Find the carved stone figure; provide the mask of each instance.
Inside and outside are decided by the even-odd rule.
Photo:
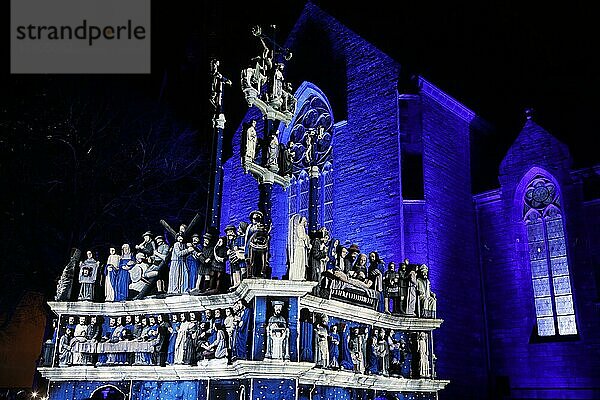
[[[379,346],[379,336],[380,328],[374,328],[371,332],[371,336],[367,340],[367,360],[368,366],[366,372],[367,374],[376,375],[381,373],[380,367]]]
[[[119,271],[117,275],[117,282],[114,288],[115,290],[115,301],[122,301],[126,300],[128,296],[129,284],[130,283],[129,270],[134,263],[133,260],[133,256],[130,250],[129,244],[123,244],[121,248],[121,257],[119,263]]]
[[[220,63],[218,59],[212,59],[210,64],[211,72],[211,93],[210,100],[211,104],[215,109],[219,109],[222,104],[222,99],[223,85],[232,85],[231,81],[223,76],[219,71],[219,67]]]
[[[339,348],[341,339],[338,333],[338,326],[333,324],[330,328],[329,341],[329,368],[336,369],[340,369],[339,356],[340,355]]]
[[[78,346],[76,346],[76,343],[82,343],[87,341],[87,336],[86,336],[88,328],[87,319],[85,316],[80,316],[79,321],[74,330],[73,337],[71,341],[72,353],[72,365],[86,365],[89,357],[86,357],[82,351],[78,350]]]
[[[322,227],[317,233],[316,237],[314,238],[310,247],[309,260],[309,266],[310,276],[308,277],[311,281],[320,282],[321,273],[325,270],[328,259],[328,253],[327,243],[329,240],[329,235],[326,228]]]
[[[194,250],[193,256],[197,261],[197,272],[198,276],[195,288],[198,292],[205,291],[209,286],[211,268],[214,256],[214,237],[210,232],[206,232],[203,236],[203,243],[201,248],[195,247]]]
[[[208,288],[199,294],[208,295],[223,293],[228,290],[230,283],[229,275],[226,272],[226,263],[228,250],[226,237],[219,237],[213,249],[211,268],[209,273],[210,277]]]
[[[246,260],[248,276],[251,277],[266,277],[266,273],[269,266],[269,235],[266,227],[263,223],[263,214],[259,211],[253,211],[250,215],[251,223],[246,232]]]
[[[102,340],[103,328],[103,317],[95,316],[90,316],[90,323],[87,328],[86,335],[86,339],[94,345]],[[84,353],[85,361],[85,365],[94,365],[97,360],[97,354]]]
[[[276,132],[270,135],[267,139],[267,144],[266,148],[267,152],[264,167],[275,173],[279,173],[279,165],[278,161],[279,155],[279,141],[278,137],[279,133],[279,129]]]
[[[168,316],[160,314],[158,316],[158,341],[155,347],[156,351],[158,355],[157,364],[162,367],[166,366],[170,342],[170,338],[172,330],[168,320]]]
[[[287,145],[280,143],[280,147],[279,156],[280,157],[279,164],[279,174],[283,176],[291,176],[293,171],[293,164],[295,155],[294,148],[295,145],[293,141],[290,140]]]
[[[184,364],[186,350],[188,338],[187,331],[191,328],[192,324],[188,321],[185,313],[181,313],[179,318],[180,324],[175,344],[174,355],[174,364]]]
[[[389,368],[390,354],[388,338],[386,337],[386,333],[384,329],[380,329],[379,332],[377,345],[378,347],[377,358],[378,356],[378,368],[383,376],[389,376]]]
[[[176,341],[178,336],[179,326],[180,328],[179,315],[177,314],[172,314],[171,317],[170,335],[169,340],[167,355],[167,364],[174,364],[175,346]]]
[[[408,316],[416,316],[417,298],[417,273],[415,270],[411,270],[408,272],[407,283],[406,299],[405,301],[406,305],[405,307],[404,314]]]
[[[265,358],[270,359],[290,360],[289,349],[289,335],[290,333],[287,321],[281,314],[284,304],[282,301],[273,301],[273,314],[268,320],[266,329],[267,343],[265,355]]]
[[[310,247],[310,239],[307,233],[307,222],[306,218],[298,214],[294,214],[291,218],[289,223],[288,232],[287,253],[289,269],[288,276],[288,280],[305,280],[308,261],[308,254]]]
[[[71,341],[73,338],[74,331],[73,328],[67,328],[65,334],[59,339],[58,352],[59,367],[66,367],[72,365],[72,350]]]
[[[417,335],[417,346],[419,358],[419,378],[426,378],[430,377],[429,352],[427,334],[423,332],[419,332]]]
[[[109,255],[106,263],[105,270],[105,301],[110,302],[115,301],[115,287],[117,283],[117,279],[119,271],[119,266],[120,256],[116,252],[116,248],[110,246],[109,251]]]
[[[230,262],[230,266],[233,283],[230,290],[235,290],[242,280],[246,273],[245,246],[245,236],[248,225],[245,221],[241,221],[236,230],[236,235],[233,241],[229,245],[228,257]]]
[[[155,238],[156,246],[156,250],[154,251],[152,264],[148,270],[147,275],[148,278],[158,277],[156,281],[157,291],[160,295],[166,293],[165,286],[166,273],[165,275],[166,267],[161,270],[161,266],[165,261],[169,252],[169,247],[162,236],[158,236]]]
[[[235,316],[235,335],[233,353],[234,358],[240,359],[244,360],[248,358],[248,334],[251,321],[251,310],[242,303],[241,299],[234,304]]]
[[[246,129],[243,133],[244,138],[243,145],[244,143],[243,151],[244,149],[243,158],[244,158],[243,162],[253,162],[256,157],[256,150],[258,142],[256,129],[256,119],[251,119]]]
[[[347,274],[351,271],[355,263],[360,252],[358,245],[354,244],[352,244],[348,247],[346,255],[344,258],[344,272]]]
[[[349,348],[351,353],[351,357],[353,365],[353,369],[355,373],[365,373],[365,355],[366,351],[365,347],[366,343],[364,335],[360,333],[360,328],[355,327],[351,329],[351,334],[349,342]]]
[[[153,256],[155,249],[156,251],[156,246],[152,239],[152,234],[149,230],[142,235],[143,239],[142,243],[139,244],[135,246],[135,250],[142,253],[147,257],[149,257]]]
[[[176,237],[177,242],[174,244],[171,256],[169,271],[169,275],[168,294],[181,294],[187,291],[189,278],[187,268],[184,258],[194,250],[183,243],[184,238],[182,234],[178,233]]]
[[[281,108],[281,112],[288,112],[294,115],[297,103],[297,99],[295,97],[293,92],[293,88],[290,82],[286,82],[284,85],[283,96],[283,102]]]
[[[276,108],[280,108],[283,101],[284,79],[283,71],[284,69],[284,64],[280,63],[275,63],[273,70],[272,82],[271,93],[269,99],[272,104]]]
[[[384,311],[387,313],[391,313],[395,304],[390,307],[390,300],[394,303],[398,300],[399,286],[399,276],[395,268],[395,262],[389,262],[386,271],[383,276],[384,307]]]
[[[146,280],[145,275],[149,266],[147,262],[144,254],[140,252],[136,254],[136,261],[134,265],[129,269],[130,282],[129,287],[129,298],[134,298],[148,283],[147,278]]]
[[[368,275],[367,266],[367,255],[361,252],[357,257],[356,261],[349,272],[348,271],[348,276],[362,281],[366,280]]]
[[[99,262],[94,259],[92,251],[87,251],[87,259],[80,263],[79,281],[80,285],[80,290],[78,300],[83,300],[92,301],[94,298],[94,292],[99,266]]]
[[[186,256],[186,264],[188,268],[189,281],[188,282],[188,291],[196,288],[197,281],[198,277],[198,258],[194,256],[200,247],[200,234],[194,233],[192,237],[191,247],[195,250]]]
[[[189,365],[195,365],[197,361],[196,341],[199,331],[199,322],[197,319],[195,312],[190,312],[189,317],[188,326],[186,330],[186,334],[187,338],[185,342],[185,347],[184,352],[183,363]]]
[[[74,279],[74,272],[75,268],[78,264],[81,256],[81,252],[79,249],[73,248],[71,252],[70,260],[64,268],[60,278],[57,284],[57,288],[55,298],[56,301],[69,301],[71,297],[72,288]]]
[[[315,324],[314,328],[315,334],[315,361],[316,367],[326,368],[329,364],[330,360],[329,359],[328,327],[328,317],[324,314]]]
[[[436,318],[436,301],[437,301],[435,293],[431,292],[430,281],[428,278],[428,267],[423,263],[419,268],[417,274],[416,291],[417,289],[418,298],[419,316],[426,318]]]

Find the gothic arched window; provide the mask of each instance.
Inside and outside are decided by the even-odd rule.
[[[523,219],[526,229],[532,278],[538,335],[542,337],[553,336],[573,335],[577,334],[577,329],[572,292],[572,285],[569,270],[564,224],[559,191],[554,182],[543,175],[536,175],[526,187],[523,198]]]
[[[317,86],[305,81],[300,87],[295,95],[298,100],[298,107],[291,124],[284,128],[283,138],[289,142],[294,155],[290,188],[288,192],[288,216],[298,213],[308,218],[311,210],[315,210],[318,217],[317,223],[319,227],[324,226],[331,232],[333,225],[333,199],[332,136],[334,124],[331,108],[325,96]],[[310,192],[310,171],[316,167],[319,171],[319,190],[313,198]]]

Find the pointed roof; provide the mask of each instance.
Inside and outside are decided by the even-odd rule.
[[[570,170],[572,163],[572,159],[568,147],[557,139],[551,134],[533,120],[531,109],[526,111],[527,120],[518,136],[506,154],[500,165],[499,172],[499,176],[510,175],[520,176],[525,173],[533,165],[541,167],[549,171],[564,170]]]

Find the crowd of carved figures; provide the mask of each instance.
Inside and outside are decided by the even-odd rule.
[[[133,299],[149,287],[159,295],[177,295],[187,293],[194,295],[209,295],[235,290],[242,280],[255,277],[266,278],[270,276],[269,265],[269,236],[260,211],[253,211],[250,215],[250,223],[243,221],[236,225],[227,225],[224,236],[208,232],[203,235],[192,234],[190,241],[185,235],[186,228],[183,224],[172,243],[166,243],[164,236],[153,236],[151,232],[145,232],[140,243],[133,246],[124,243],[119,249],[110,247],[105,265],[95,259],[92,251],[87,251],[86,258],[79,262],[79,300],[103,300],[109,302]],[[310,237],[307,231],[307,219],[295,214],[289,221],[287,244],[288,279],[313,281],[319,283],[315,293],[326,297],[338,287],[341,293],[357,293],[354,298],[362,294],[373,302],[368,305],[382,312],[425,318],[436,318],[436,295],[432,292],[428,274],[428,267],[424,264],[413,264],[407,259],[397,265],[392,261],[384,264],[377,251],[362,252],[356,244],[341,245],[339,239],[332,239],[326,229],[322,228]],[[95,293],[99,288],[103,289],[101,293]],[[356,304],[363,305],[360,301],[356,300]]]
[[[243,221],[236,226],[228,225],[225,229],[225,234],[221,235],[209,231],[202,235],[192,234],[189,238],[185,236],[186,226],[182,225],[169,244],[162,235],[155,236],[149,231],[142,234],[142,240],[138,245],[123,244],[120,248],[114,247],[109,248],[105,263],[101,263],[92,251],[87,251],[85,259],[77,263],[79,270],[77,277],[79,285],[78,300],[114,302],[135,299],[142,291],[160,295],[177,295],[187,293],[195,295],[207,295],[227,292],[236,288],[245,277],[266,277],[268,265],[268,238],[266,229],[262,221],[263,217],[261,211],[253,211],[250,215],[251,223]],[[57,287],[56,300],[70,300],[62,295],[73,283],[61,278]]]
[[[249,329],[252,323],[253,312],[239,300],[230,308],[156,315],[130,315],[105,318],[101,316],[67,316],[59,336],[57,328],[52,339],[46,344],[56,347],[56,363],[59,367],[80,366],[92,366],[205,365],[210,360],[219,360],[230,363],[235,361],[252,359]],[[317,368],[350,371],[359,374],[403,377],[408,378],[432,378],[428,334],[424,332],[404,332],[364,325],[344,323],[330,323],[326,315],[314,313],[308,318],[301,319],[300,345],[300,361],[313,362]],[[261,331],[264,335],[264,359],[290,361],[290,325],[283,313],[285,301],[272,301],[272,310]],[[49,351],[48,366],[53,361]]]
[[[47,343],[55,346],[57,354],[56,363],[59,367],[78,366],[151,365],[197,365],[206,360],[218,359],[230,361],[248,358],[248,331],[251,318],[251,310],[244,305],[242,301],[238,301],[230,308],[169,314],[147,315],[130,315],[105,318],[101,316],[68,316],[60,337],[56,328],[54,338]],[[51,364],[51,356],[44,363]]]
[[[424,332],[414,332],[410,333],[376,327],[351,325],[345,323],[329,324],[329,319],[326,315],[314,314],[312,326],[314,331],[314,360],[316,367],[337,370],[346,370],[361,374],[402,377],[407,378],[432,378],[429,350],[428,334]],[[309,359],[310,355],[304,352],[303,359]]]
[[[287,245],[289,273],[287,277],[291,280],[310,280],[320,283],[321,288],[330,288],[335,285],[331,282],[343,283],[345,289],[364,292],[367,297],[373,297],[376,301],[372,303],[376,309],[382,312],[427,318],[436,318],[436,295],[431,290],[431,285],[428,276],[428,267],[424,264],[412,264],[408,258],[398,265],[392,261],[385,264],[376,250],[364,254],[357,244],[341,245],[339,239],[332,239],[325,228],[321,228],[311,239],[307,232],[307,219],[299,215],[294,215],[289,224]],[[323,291],[316,292],[322,295]]]

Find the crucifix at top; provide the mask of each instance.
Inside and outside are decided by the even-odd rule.
[[[290,183],[292,154],[286,145],[280,143],[279,128],[280,123],[287,125],[291,122],[296,108],[296,102],[291,84],[285,81],[284,74],[284,61],[290,61],[292,53],[275,42],[274,35],[270,38],[263,34],[260,26],[254,26],[251,33],[258,38],[262,47],[262,52],[259,56],[252,58],[250,66],[241,70],[241,85],[246,101],[250,107],[255,106],[261,111],[264,119],[263,139],[257,139],[256,120],[250,121],[243,130],[241,157],[242,166],[246,172],[250,172],[258,182],[260,195],[258,207],[263,214],[263,222],[269,232],[271,225],[271,194],[274,183],[286,188]],[[259,150],[261,155],[260,160],[256,160]],[[272,24],[273,33],[276,27]]]

